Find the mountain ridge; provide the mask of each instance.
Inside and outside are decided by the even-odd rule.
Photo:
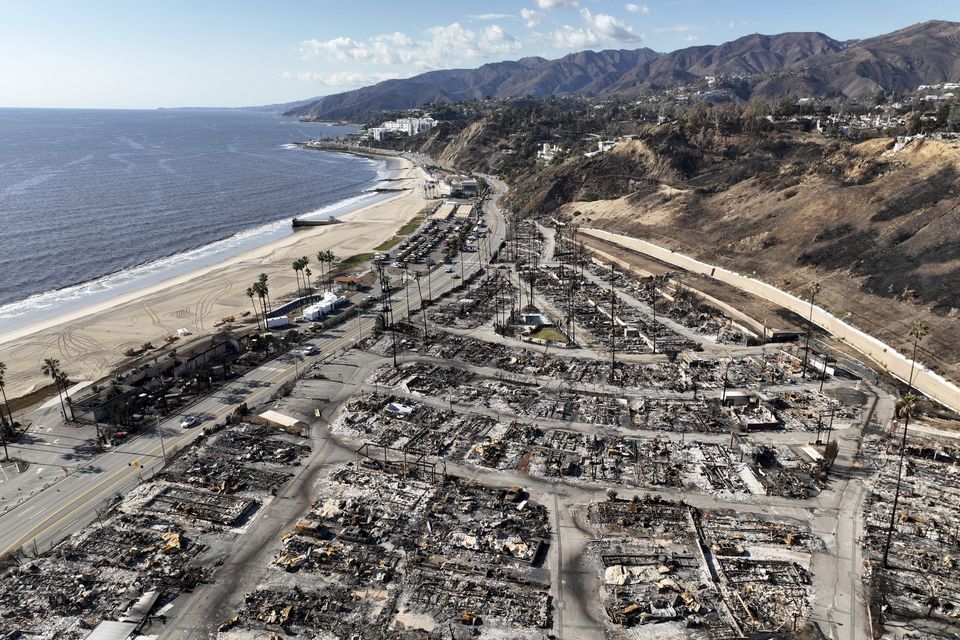
[[[960,23],[932,20],[871,38],[839,41],[819,32],[790,32],[772,35],[750,34],[719,45],[699,45],[661,54],[649,48],[575,52],[551,61],[539,56],[485,64],[473,69],[434,70],[405,79],[389,80],[355,90],[325,96],[285,111],[284,115],[314,120],[369,121],[386,112],[416,108],[432,102],[457,102],[488,97],[553,96],[573,97],[636,96],[652,90],[667,89],[715,75],[736,75],[748,78],[749,84],[742,98],[757,97],[766,98],[789,93],[821,97],[868,98],[881,91],[912,91],[919,85],[960,79]]]

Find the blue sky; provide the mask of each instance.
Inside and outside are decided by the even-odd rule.
[[[410,76],[430,69],[477,66],[483,63],[532,55],[555,58],[575,50],[648,47],[663,52],[698,44],[717,44],[754,32],[819,31],[838,39],[866,38],[930,19],[960,20],[960,0],[893,1],[655,0],[631,3],[605,0],[375,1],[215,0],[117,1],[91,0],[0,0],[0,107],[75,107],[148,108],[164,106],[241,106],[290,101],[342,91],[389,78]]]

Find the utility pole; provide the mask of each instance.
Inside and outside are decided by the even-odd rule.
[[[657,332],[656,303],[659,297],[659,292],[656,285],[656,281],[654,279],[652,295],[651,306],[653,314],[653,327],[651,331],[652,335],[653,353],[657,354],[657,344],[656,346]]]
[[[164,441],[163,437],[163,433],[161,427],[159,415],[155,416],[156,420],[156,426],[160,441],[163,461],[165,466],[166,462],[166,457]]]
[[[611,330],[611,360],[610,383],[615,384],[615,369],[616,365],[615,352],[616,322],[615,323],[616,313],[616,296],[612,286],[610,290],[611,304],[611,312],[610,316]]]
[[[409,280],[409,275],[406,264],[404,264],[404,286],[406,297],[406,315],[409,319],[411,315],[411,310],[409,294],[410,293]]]
[[[808,331],[806,336],[804,357],[803,361],[801,378],[804,379],[806,374],[808,359],[810,338],[811,336],[813,324],[812,323],[812,318],[815,296],[820,292],[820,286],[818,282],[814,282],[811,286],[811,291],[810,308],[808,320]]]
[[[724,374],[721,401],[722,406],[726,399],[726,394],[728,383],[728,375],[729,369],[732,363],[732,358],[728,358]]]
[[[820,378],[819,392],[822,393],[826,375],[827,375],[827,367],[828,359],[826,353],[823,352],[821,362],[822,366],[821,379]]]
[[[392,337],[392,348],[393,366],[397,369],[396,329],[393,321],[392,310],[388,293],[388,284],[385,279],[384,274],[383,260],[377,261],[377,268],[381,284],[382,311],[385,327],[389,326]],[[387,324],[389,317],[389,325]]]
[[[415,279],[418,289],[418,295],[419,295],[424,328],[424,344],[428,343],[427,342],[428,331],[427,326],[427,317],[425,307],[423,301],[421,285],[420,286],[421,275],[419,271],[415,275]]]

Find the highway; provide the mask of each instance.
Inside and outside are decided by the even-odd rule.
[[[22,549],[28,553],[45,551],[62,539],[98,519],[97,511],[103,508],[112,497],[129,491],[162,468],[165,455],[190,443],[202,433],[203,425],[221,421],[243,401],[253,410],[268,400],[280,385],[295,378],[299,371],[350,347],[374,327],[373,313],[357,322],[349,315],[343,324],[308,342],[319,348],[319,355],[308,358],[287,354],[271,360],[219,389],[190,408],[189,413],[205,417],[204,424],[188,429],[180,428],[180,414],[162,422],[158,429],[153,429],[112,449],[0,517],[0,556]],[[507,187],[498,180],[486,177],[494,192],[484,203],[484,213],[489,229],[488,246],[495,249],[504,238],[506,223],[496,203]],[[460,283],[438,266],[433,268],[431,288],[436,300]],[[391,303],[396,321],[410,313],[403,287],[392,290]],[[467,277],[480,268],[483,254],[475,251],[464,256],[464,273]],[[418,311],[420,297],[411,294],[410,299],[414,312]]]

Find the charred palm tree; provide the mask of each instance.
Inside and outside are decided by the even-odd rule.
[[[918,319],[912,324],[909,334],[914,340],[911,361],[911,367],[908,379],[908,393],[912,392],[912,384],[918,344],[929,332],[929,328],[924,320]]]
[[[916,398],[912,392],[908,392],[899,400],[896,410],[897,417],[903,421],[903,429],[897,475],[893,502],[884,550],[882,563],[885,568],[889,566],[888,561],[893,529],[895,525],[899,497],[900,493],[906,445],[906,440],[909,422],[916,409]]]

